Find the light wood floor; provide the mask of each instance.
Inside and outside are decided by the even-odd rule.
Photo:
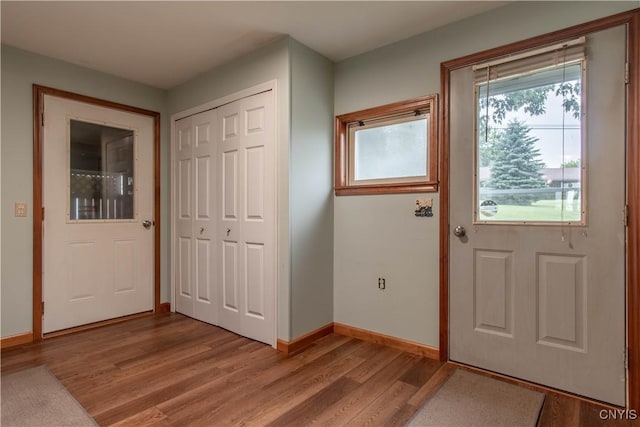
[[[349,425],[403,426],[455,368],[450,365],[339,335],[328,335],[298,354],[286,356],[265,345],[238,336],[225,330],[193,320],[178,314],[165,314],[125,322],[75,334],[46,340],[40,343],[2,351],[1,372],[5,374],[45,363],[101,426],[205,426],[246,425],[303,426],[311,424],[331,426]],[[605,425],[599,418],[599,406],[550,392],[546,399],[539,426],[578,426]],[[627,422],[615,422],[615,426],[632,425]]]

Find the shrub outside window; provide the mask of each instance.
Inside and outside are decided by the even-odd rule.
[[[347,114],[336,117],[336,131],[335,152],[336,156],[335,185],[336,195],[381,194],[437,191],[437,95],[423,97]]]

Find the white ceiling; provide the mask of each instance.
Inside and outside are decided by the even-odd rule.
[[[80,1],[62,2],[6,1],[1,3],[1,37],[2,43],[164,89],[172,88],[191,79],[197,75],[261,47],[285,35],[291,36],[335,62],[500,6],[507,2],[475,1],[256,1],[198,1],[194,2],[180,1]]]

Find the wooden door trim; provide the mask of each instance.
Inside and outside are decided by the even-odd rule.
[[[154,310],[157,313],[161,311],[160,296],[160,230],[161,226],[160,215],[160,113],[110,101],[39,85],[33,83],[33,213],[33,319],[32,332],[34,341],[40,341],[43,337],[42,325],[43,307],[43,279],[42,274],[43,258],[43,237],[42,233],[43,221],[43,196],[42,192],[44,133],[43,119],[44,115],[44,96],[47,95],[137,114],[151,117],[154,121],[153,153],[154,169],[153,175],[154,199]]]
[[[449,360],[449,172],[450,135],[449,131],[450,81],[452,71],[520,50],[529,49],[621,25],[628,25],[628,53],[629,75],[627,90],[626,144],[627,154],[627,192],[628,214],[626,267],[627,271],[626,296],[628,359],[628,408],[640,409],[640,40],[640,9],[635,9],[625,12],[510,44],[476,53],[441,63],[441,116],[440,198],[441,202],[440,219],[440,274],[439,329],[440,359],[444,361]]]

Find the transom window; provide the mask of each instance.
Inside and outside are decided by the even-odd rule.
[[[526,55],[512,60],[473,67],[475,71],[476,120],[475,223],[505,222],[533,224],[538,223],[585,224],[585,188],[586,160],[582,128],[585,93],[583,83],[585,64],[582,40],[577,40],[573,46],[562,45],[552,50]]]
[[[337,195],[356,194],[371,194],[436,191],[437,167],[436,96],[433,95],[338,116],[336,120],[336,178],[335,187]]]

